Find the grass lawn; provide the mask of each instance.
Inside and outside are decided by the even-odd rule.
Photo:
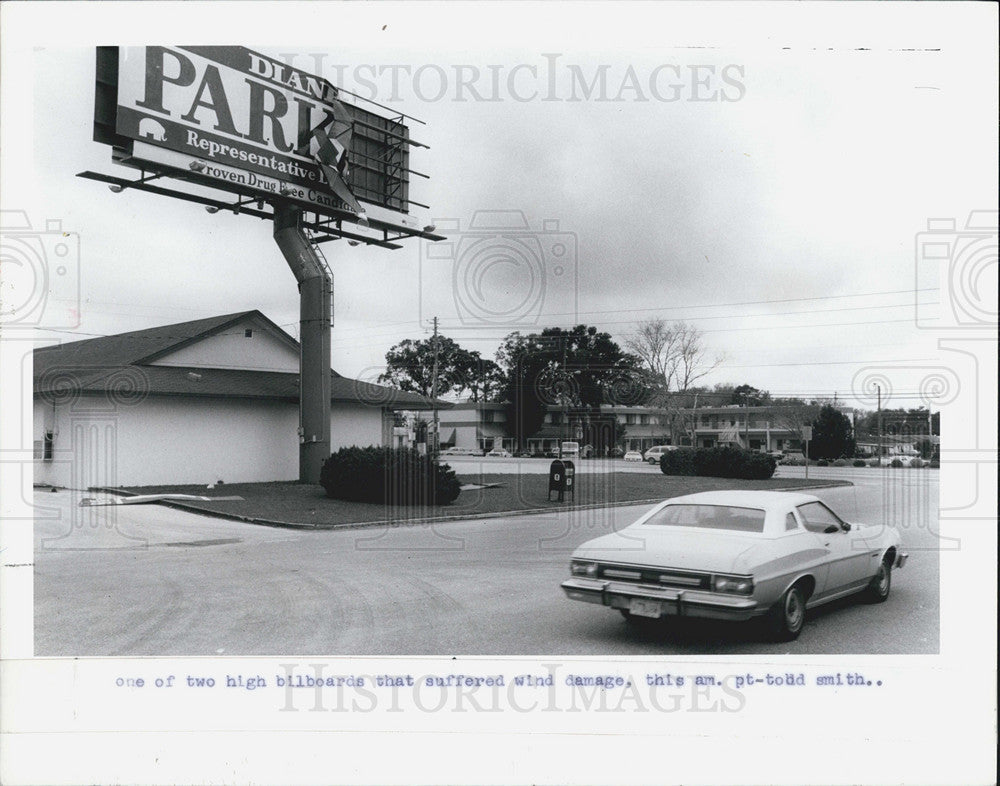
[[[140,494],[179,493],[203,496],[242,496],[243,501],[185,502],[190,507],[244,518],[305,525],[328,526],[365,522],[398,521],[443,516],[473,518],[477,515],[513,511],[569,508],[575,504],[570,499],[562,503],[547,500],[548,475],[538,474],[496,474],[479,476],[459,476],[463,483],[497,483],[498,487],[466,490],[450,506],[394,508],[379,504],[360,503],[329,499],[320,486],[288,482],[228,484],[209,490],[203,485],[136,487],[127,490]],[[740,480],[623,472],[619,473],[581,474],[576,475],[576,505],[607,505],[632,501],[657,500],[689,493],[723,489],[789,489],[804,487],[850,485],[839,481],[792,479]]]

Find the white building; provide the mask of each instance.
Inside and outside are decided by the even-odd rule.
[[[34,353],[34,398],[35,482],[74,488],[168,484],[294,480],[298,478],[299,437],[298,387],[299,343],[257,310],[36,349]],[[398,443],[398,411],[430,410],[431,402],[421,396],[346,378],[332,371],[331,448]]]

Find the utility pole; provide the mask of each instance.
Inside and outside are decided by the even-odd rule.
[[[564,436],[559,445],[559,458],[563,459],[563,442],[569,439],[568,406],[566,396],[568,384],[566,364],[567,353],[566,338],[564,337],[562,343],[562,367],[561,372],[564,377],[564,383],[562,387],[562,395],[561,395],[563,414],[563,430]]]
[[[881,406],[881,386],[876,382],[877,396],[877,418],[878,440],[878,454],[877,458],[880,466],[882,461],[882,429]]]
[[[439,353],[438,330],[438,318],[436,315],[433,319],[433,359],[432,382],[432,421],[433,419],[431,441],[428,447],[428,454],[433,457],[437,457],[438,441],[438,411],[436,403],[438,384],[438,361]]]

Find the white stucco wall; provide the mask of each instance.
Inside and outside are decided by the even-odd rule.
[[[35,400],[34,439],[41,440],[47,427],[55,432],[53,460],[35,462],[35,482],[75,488],[194,483],[294,480],[298,478],[298,407],[293,403],[262,400],[151,396],[137,404],[114,406],[103,397],[85,396],[72,403],[62,403],[55,407],[40,400]],[[332,451],[344,446],[382,444],[382,410],[362,405],[334,405],[331,410]]]
[[[299,373],[299,356],[297,351],[271,333],[271,329],[262,327],[249,318],[228,328],[222,333],[202,339],[196,343],[177,350],[155,361],[151,365],[273,371]],[[247,328],[253,331],[252,337],[246,338],[244,332]]]

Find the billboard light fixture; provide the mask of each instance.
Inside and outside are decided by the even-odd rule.
[[[215,214],[219,212],[219,208],[214,206],[208,205],[210,206],[205,206],[205,209],[207,213],[211,214]]]

